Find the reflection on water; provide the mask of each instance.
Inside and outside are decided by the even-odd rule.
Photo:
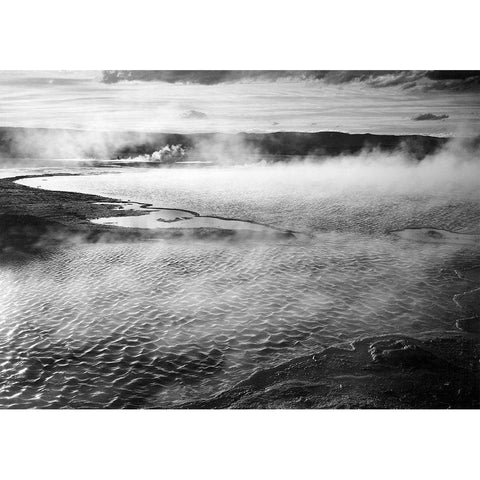
[[[462,310],[451,298],[466,291],[470,281],[455,274],[455,269],[479,261],[478,245],[459,242],[420,242],[385,234],[387,228],[401,229],[413,222],[453,229],[472,229],[478,220],[479,206],[468,197],[350,191],[342,196],[306,188],[298,193],[275,184],[269,193],[255,184],[224,185],[212,176],[209,191],[203,191],[190,176],[188,202],[184,190],[185,172],[173,181],[174,170],[151,175],[142,183],[137,176],[121,176],[113,187],[110,176],[53,178],[42,184],[73,190],[83,182],[82,192],[94,190],[118,198],[237,218],[249,219],[283,228],[308,227],[312,238],[233,242],[184,240],[143,242],[135,244],[81,245],[56,251],[28,263],[2,266],[0,280],[0,406],[111,407],[163,407],[211,396],[262,369],[336,343],[350,341],[361,336],[400,333],[416,336],[430,332],[452,331]],[[153,211],[143,217],[167,226],[162,211]],[[206,220],[195,216],[174,223]],[[328,231],[331,224],[339,225],[338,231]]]
[[[265,232],[273,230],[272,228],[264,225],[238,220],[204,216],[196,216],[187,213],[184,217],[181,211],[169,210],[157,210],[144,215],[116,217],[108,217],[93,219],[92,223],[108,225],[113,225],[122,227],[154,229],[165,228],[183,228],[187,229],[196,228],[204,228],[228,230],[243,230]]]

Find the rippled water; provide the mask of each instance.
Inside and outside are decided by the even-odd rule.
[[[339,342],[350,341],[361,336],[394,333],[414,335],[453,330],[460,311],[451,297],[466,290],[466,283],[453,270],[479,261],[478,247],[455,243],[422,243],[384,233],[387,229],[419,224],[459,230],[476,229],[480,210],[473,192],[391,191],[348,187],[340,192],[325,185],[318,178],[308,181],[270,171],[268,183],[263,169],[246,175],[234,169],[171,169],[158,171],[79,177],[53,177],[41,182],[37,178],[23,182],[48,188],[99,193],[119,198],[228,217],[253,220],[283,228],[301,229],[312,236],[308,239],[226,242],[201,240],[157,241],[134,244],[80,245],[56,251],[28,263],[2,266],[0,280],[0,351],[2,372],[0,406],[105,407],[166,407],[217,394],[256,371]]]

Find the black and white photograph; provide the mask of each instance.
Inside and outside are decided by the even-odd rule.
[[[480,71],[73,71],[0,72],[2,110],[1,233],[2,358],[1,407],[10,408],[478,408],[480,397],[478,344],[480,293],[480,136]]]
[[[416,61],[415,68],[391,68],[365,61],[365,68],[329,68],[318,54],[306,67],[238,67],[192,68],[187,60],[177,69],[166,68],[159,58],[139,68],[104,60],[104,67],[70,68],[71,62],[21,68],[0,67],[0,410],[82,411],[85,418],[113,409],[120,425],[128,410],[144,410],[148,423],[183,412],[229,411],[216,419],[235,436],[235,427],[227,427],[233,411],[279,412],[302,410],[302,421],[313,426],[317,411],[365,411],[479,410],[480,399],[480,64],[473,60],[465,69]]]

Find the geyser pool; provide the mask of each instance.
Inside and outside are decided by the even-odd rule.
[[[416,336],[453,331],[461,311],[452,298],[466,290],[466,282],[454,270],[479,261],[478,245],[451,242],[422,243],[388,234],[389,230],[426,226],[466,233],[478,227],[479,207],[477,192],[467,187],[439,190],[439,183],[423,188],[374,188],[350,181],[331,186],[332,175],[320,168],[245,168],[165,169],[100,175],[22,180],[24,184],[53,189],[102,194],[119,199],[150,203],[154,206],[190,210],[201,214],[251,220],[280,228],[304,230],[312,234],[309,239],[283,241],[273,240],[229,242],[189,239],[118,244],[80,244],[53,251],[29,262],[1,266],[0,349],[3,374],[0,393],[0,406],[133,406],[164,407],[212,396],[257,371],[334,344],[344,344],[362,336],[398,333]]]

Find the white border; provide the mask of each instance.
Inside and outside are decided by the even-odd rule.
[[[478,444],[476,440],[479,413],[470,411],[433,412],[427,411],[223,411],[46,411],[0,412],[1,429],[2,478],[49,479],[176,479],[292,479],[325,478],[329,480],[348,478],[384,478],[388,480],[474,478],[478,468]]]
[[[396,3],[376,0],[323,2],[317,1],[181,1],[170,2],[135,0],[65,2],[58,0],[16,1],[2,7],[0,69],[435,69],[478,69],[478,16],[472,1],[404,1]],[[470,478],[477,473],[479,411],[367,411],[180,412],[0,411],[0,443],[2,479],[147,479],[151,478],[224,479],[340,478],[435,479]]]
[[[17,0],[1,7],[2,25],[0,31],[2,50],[0,66],[4,69],[279,69],[478,69],[478,17],[474,2],[466,0],[406,0],[395,2],[381,0],[345,1],[298,0],[294,2],[259,0],[228,1],[216,0],[163,2],[158,0],[84,0],[80,2],[57,0]]]

